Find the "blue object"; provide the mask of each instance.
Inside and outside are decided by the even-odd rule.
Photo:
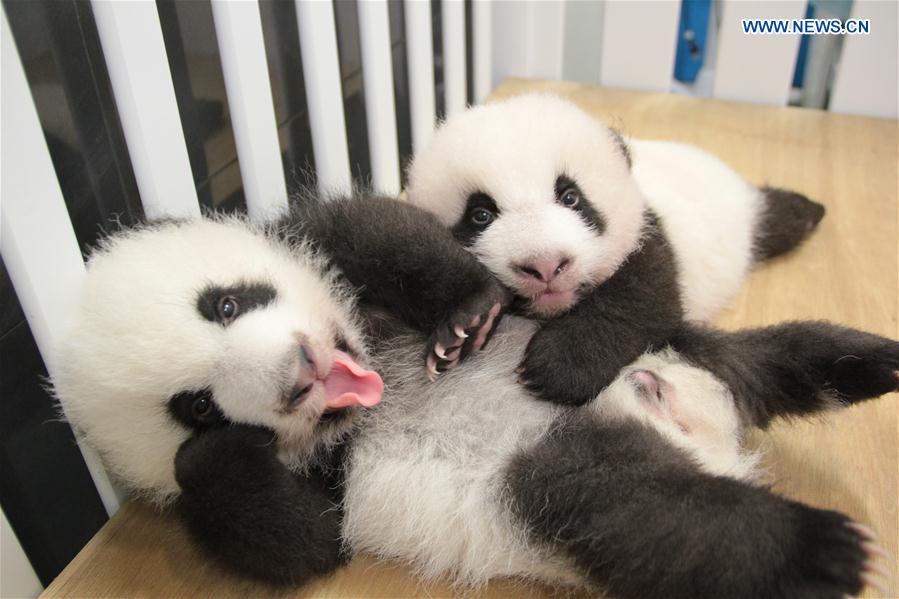
[[[694,82],[704,62],[706,39],[708,28],[711,5],[711,0],[684,0],[681,6],[680,21],[676,53],[674,73],[675,79],[687,83]]]
[[[803,85],[805,68],[810,38],[810,34],[803,34],[801,37],[792,83],[792,87],[801,88]],[[815,10],[813,3],[809,2],[804,18],[809,19],[814,18]]]

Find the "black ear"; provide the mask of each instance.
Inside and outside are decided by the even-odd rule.
[[[611,128],[610,129],[614,139],[625,159],[627,163],[629,170],[632,166],[632,162],[631,158],[630,149],[621,134],[617,129]]]

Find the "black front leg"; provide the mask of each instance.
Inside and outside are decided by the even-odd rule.
[[[523,383],[543,399],[570,405],[581,405],[591,400],[617,377],[619,371],[652,346],[664,343],[683,319],[683,314],[674,255],[655,218],[650,216],[650,223],[642,247],[629,257],[614,275],[584,297],[570,312],[546,322],[531,340],[521,366]]]
[[[642,599],[659,598],[800,599],[841,598],[861,591],[870,539],[842,513],[812,508],[734,479],[703,474],[684,453],[668,444],[658,433],[635,423],[599,424],[587,420],[567,422],[537,446],[521,454],[506,474],[512,509],[536,538],[565,552],[594,584],[616,597]]]
[[[452,237],[451,233],[432,215],[407,203],[388,198],[359,196],[308,205],[293,216],[304,231],[342,271],[350,283],[358,289],[363,302],[389,310],[407,324],[429,335],[470,303],[470,298],[488,294],[494,302],[508,303],[504,293],[492,275]],[[480,310],[482,306],[478,304],[469,307]],[[471,313],[469,319],[481,313]],[[488,312],[492,304],[482,312]]]
[[[729,386],[739,407],[750,423],[764,428],[774,417],[809,415],[835,405],[848,404],[876,397],[899,389],[899,342],[876,335],[824,322],[787,322],[769,327],[732,332],[719,331],[694,325],[685,325],[671,340],[672,347],[691,362],[712,372]]]
[[[278,585],[300,585],[315,577],[329,573],[348,561],[341,544],[341,512],[334,493],[322,475],[294,475],[277,459],[273,434],[265,429],[241,426],[209,430],[185,442],[176,455],[176,478],[182,489],[177,508],[194,540],[209,554],[232,572]]]

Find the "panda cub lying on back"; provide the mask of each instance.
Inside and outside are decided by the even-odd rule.
[[[473,108],[450,119],[439,128],[428,146],[415,156],[409,171],[408,201],[435,214],[471,252],[517,295],[523,313],[544,320],[521,364],[523,382],[547,400],[571,404],[588,402],[617,376],[620,369],[650,347],[661,347],[672,341],[681,351],[695,351],[691,358],[728,380],[719,359],[702,351],[691,327],[681,327],[683,322],[708,320],[735,292],[753,265],[796,246],[819,223],[825,208],[793,192],[752,186],[715,158],[693,147],[670,142],[633,140],[627,143],[615,132],[574,105],[556,96],[525,95]],[[451,336],[441,340],[428,364],[433,372],[458,364],[453,350],[461,341]]]
[[[828,407],[834,394],[850,404],[896,389],[899,342],[822,323],[797,323],[721,336],[721,343],[746,354],[745,369],[755,377],[772,367],[766,353],[791,350],[792,387],[774,393],[763,408],[731,395],[719,379],[668,349],[639,357],[594,401],[576,408],[535,401],[511,373],[536,327],[530,320],[510,316],[498,325],[490,345],[432,384],[420,367],[426,343],[436,332],[460,328],[472,338],[487,337],[505,292],[435,219],[412,207],[376,197],[319,204],[266,231],[233,219],[160,224],[114,236],[92,256],[76,322],[60,354],[55,389],[69,419],[112,469],[134,489],[162,503],[175,502],[194,539],[211,555],[239,574],[294,585],[334,569],[356,550],[407,561],[423,577],[445,576],[472,585],[503,575],[594,587],[622,597],[752,597],[839,596],[861,590],[874,548],[866,531],[843,515],[792,502],[750,483],[752,460],[739,446],[743,430],[767,417],[808,413]]]

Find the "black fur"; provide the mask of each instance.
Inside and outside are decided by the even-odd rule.
[[[797,246],[814,230],[825,214],[825,207],[801,194],[788,190],[769,187],[764,187],[760,189],[764,197],[764,207],[755,226],[755,234],[753,246],[753,259],[758,263],[785,253]]]
[[[221,324],[228,324],[248,311],[264,307],[273,302],[277,296],[276,290],[271,284],[264,282],[241,282],[228,287],[208,286],[199,292],[197,302],[197,308],[202,317],[211,322],[217,322]],[[223,318],[220,309],[221,302],[227,298],[233,299],[238,307],[233,317],[229,318]]]
[[[649,347],[661,345],[673,334],[683,317],[674,255],[654,215],[650,212],[643,245],[605,282],[589,291],[569,312],[545,322],[531,340],[522,363],[522,380],[527,387],[544,399],[568,405],[579,405],[591,400],[616,378],[621,368],[632,362]]]
[[[561,201],[563,194],[569,191],[573,191],[580,197],[580,201],[576,207],[572,208],[581,218],[586,224],[594,230],[597,235],[602,234],[606,228],[606,223],[602,216],[595,208],[589,200],[584,194],[574,179],[566,175],[559,175],[554,185],[555,198],[557,202]]]
[[[865,561],[861,535],[845,525],[850,521],[842,514],[808,507],[730,478],[713,476],[701,472],[684,453],[669,444],[655,431],[633,422],[602,424],[584,418],[570,418],[534,448],[521,454],[507,471],[506,483],[513,510],[537,540],[556,546],[568,554],[593,582],[616,597],[641,599],[658,598],[801,599],[840,598],[858,593],[863,586],[860,577]]]
[[[500,214],[500,211],[492,197],[483,192],[476,192],[469,195],[467,201],[465,210],[457,223],[452,229],[454,237],[465,247],[470,247],[477,239],[484,230],[486,230],[490,223],[483,224],[483,225],[475,223],[472,219],[475,211],[482,210],[486,210],[492,214],[494,218]]]
[[[292,473],[277,459],[273,433],[257,427],[231,426],[207,431],[185,442],[177,453],[175,463],[177,481],[182,490],[177,507],[192,537],[211,555],[232,572],[277,585],[299,585],[315,577],[331,572],[349,560],[341,545],[341,512],[339,508],[340,496],[323,472],[315,471],[303,476]]]
[[[704,327],[685,325],[671,338],[671,346],[691,362],[710,371],[727,384],[749,423],[764,427],[776,416],[802,416],[816,412],[834,402],[851,403],[879,396],[899,389],[899,342],[875,335],[823,322],[790,322],[768,327],[732,332],[719,331]]]
[[[360,298],[364,304],[387,310],[396,318],[422,332],[431,333],[441,324],[450,320],[474,298],[489,289],[499,299],[504,295],[494,277],[463,248],[434,216],[416,207],[392,199],[377,197],[338,200],[309,206],[301,213],[294,215],[294,222],[340,269],[351,285],[359,290]]]

